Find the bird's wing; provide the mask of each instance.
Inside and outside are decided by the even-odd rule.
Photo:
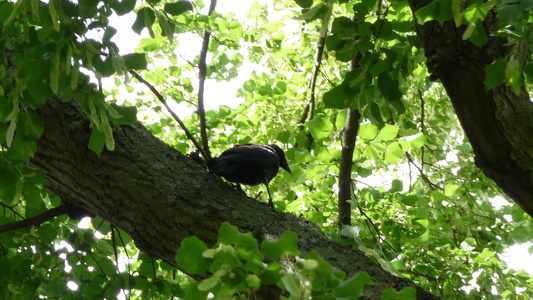
[[[279,165],[279,159],[276,153],[273,149],[268,146],[264,145],[252,144],[243,144],[227,150],[220,155],[219,159],[223,159],[229,162],[234,162],[242,164],[256,164],[265,167],[275,165]]]

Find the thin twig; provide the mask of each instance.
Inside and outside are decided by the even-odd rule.
[[[22,220],[5,224],[5,225],[0,226],[0,233],[8,232],[28,227],[34,226],[38,226],[42,223],[46,221],[50,220],[56,217],[67,213],[67,209],[65,205],[60,205],[56,207],[42,213],[36,216],[32,217]]]
[[[211,158],[208,141],[207,134],[206,118],[205,113],[204,96],[205,84],[207,69],[206,60],[211,33],[207,28],[204,33],[203,41],[200,56],[198,67],[199,69],[199,80],[198,103],[198,107],[197,112],[199,117],[200,125],[200,131],[202,142],[204,152],[206,156],[206,160]],[[211,0],[211,2],[208,14],[210,16],[213,12],[216,6],[217,0]]]
[[[425,122],[425,101],[421,90],[420,89],[418,90],[421,102],[421,130],[422,134],[426,135]],[[422,172],[424,169],[425,162],[424,159],[425,149],[423,146],[421,149],[421,166]]]
[[[442,190],[444,189],[440,187],[436,184],[430,181],[429,179],[422,169],[417,165],[416,164],[409,153],[407,152],[405,152],[405,154],[407,158],[409,163],[413,165],[419,172],[422,179],[429,185],[430,189],[434,190],[436,188]]]
[[[364,216],[367,222],[367,224],[370,224],[373,229],[376,233],[377,237],[373,236],[374,240],[378,243],[383,243],[388,246],[391,250],[392,251],[397,252],[393,249],[395,248],[383,238],[382,237],[378,228],[373,221],[359,205],[358,208],[358,209],[360,213]]]
[[[320,36],[318,41],[317,50],[315,56],[313,72],[312,73],[309,84],[310,95],[310,99],[308,103],[305,107],[302,116],[299,121],[299,124],[303,125],[307,120],[311,120],[314,116],[315,108],[315,91],[317,80],[318,75],[320,72],[320,68],[325,46],[325,42],[328,32],[329,25],[332,14],[333,6],[334,1],[330,0],[326,2],[327,11],[322,21],[322,26],[320,32]],[[308,133],[307,149],[310,149],[313,139],[312,135]],[[302,125],[300,128],[304,128]]]
[[[139,75],[139,74],[132,70],[129,70],[130,74],[134,77],[140,82],[149,88],[150,90],[166,108],[173,117],[178,123],[184,132],[188,139],[192,141],[195,146],[204,158],[204,159],[208,160],[210,158],[206,154],[203,149],[200,145],[192,135],[181,120],[173,111],[169,106],[163,96],[158,92],[156,88]]]

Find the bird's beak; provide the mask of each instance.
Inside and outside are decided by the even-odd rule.
[[[292,173],[288,165],[289,164],[286,164],[282,166],[281,167],[291,174],[292,174]]]

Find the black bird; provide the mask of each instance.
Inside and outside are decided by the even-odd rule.
[[[268,145],[258,144],[241,144],[225,151],[217,158],[210,159],[207,163],[210,172],[223,177],[228,181],[252,186],[257,185],[262,183],[266,186],[269,197],[269,204],[273,209],[273,204],[268,184],[277,174],[280,166],[292,174],[287,162],[284,151],[275,144]]]

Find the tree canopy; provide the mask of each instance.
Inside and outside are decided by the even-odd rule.
[[[533,107],[529,94],[533,83],[532,32],[533,5],[530,1],[370,0],[309,0],[253,2],[245,19],[217,10],[217,1],[53,0],[0,1],[0,206],[0,294],[4,299],[58,298],[85,299],[206,298],[209,294],[217,298],[358,299],[433,299],[521,299],[533,297],[533,276],[523,270],[508,269],[502,254],[512,245],[531,242],[533,235]],[[276,211],[267,207],[264,187],[245,187],[243,192],[206,171],[204,161],[239,143],[275,143],[285,150],[292,174],[280,172],[270,184]],[[116,18],[142,38],[134,53],[123,53],[110,18]],[[207,92],[214,82],[228,83],[237,80],[245,81],[235,95]],[[238,106],[210,106],[236,96],[242,101]],[[130,25],[122,21],[127,14],[136,16]],[[190,57],[181,50],[199,49]]]

